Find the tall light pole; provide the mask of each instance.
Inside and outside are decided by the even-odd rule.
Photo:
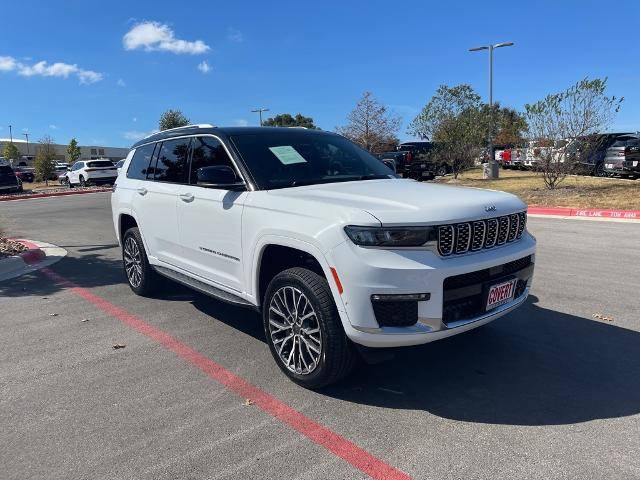
[[[259,113],[260,125],[261,127],[263,124],[262,117],[262,113],[270,110],[268,109],[270,108],[259,108],[251,111],[253,113]]]
[[[476,47],[469,49],[472,52],[484,50],[489,50],[489,87],[490,127],[489,150],[489,159],[490,171],[487,178],[491,179],[495,179],[499,177],[499,172],[498,165],[495,158],[492,134],[493,130],[493,70],[493,53],[494,49],[504,47],[513,46],[515,42],[502,42],[500,43]]]
[[[29,156],[29,134],[27,133],[23,133],[23,134],[26,138],[26,147],[27,151],[26,155]]]
[[[10,134],[10,142],[13,143],[12,136],[12,125],[7,125],[9,126]]]

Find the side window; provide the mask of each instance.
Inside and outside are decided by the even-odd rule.
[[[135,151],[128,168],[127,174],[127,178],[143,180],[146,179],[148,167],[154,150],[155,144],[149,144],[137,148]]]
[[[189,152],[190,138],[182,138],[184,139],[167,140],[163,142],[157,155],[154,180],[159,181],[175,183],[186,183],[188,171],[187,169]]]
[[[76,171],[83,168],[84,164],[83,162],[77,162],[73,165],[72,170],[75,171]]]
[[[197,182],[197,169],[209,166],[228,166],[235,171],[235,169],[232,162],[220,141],[212,137],[203,136],[201,137],[194,137],[192,145],[192,158],[190,168],[189,183],[195,185]]]

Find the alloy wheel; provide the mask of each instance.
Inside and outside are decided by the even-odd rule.
[[[123,253],[123,257],[125,269],[129,282],[134,288],[138,288],[142,281],[142,258],[140,250],[134,238],[130,236],[125,241]]]
[[[317,368],[322,352],[322,336],[317,315],[310,301],[302,291],[292,286],[285,286],[277,290],[271,299],[268,315],[270,339],[280,359],[288,370],[299,375],[307,375],[311,373]]]

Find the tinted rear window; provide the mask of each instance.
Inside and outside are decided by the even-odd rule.
[[[92,162],[87,162],[87,166],[90,168],[102,168],[106,167],[113,168],[114,164],[110,161],[90,161]]]
[[[153,155],[155,144],[148,144],[137,148],[130,163],[127,173],[128,178],[143,180],[147,178],[147,173],[151,159]]]

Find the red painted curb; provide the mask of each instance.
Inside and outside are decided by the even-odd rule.
[[[55,282],[69,289],[96,307],[171,351],[184,360],[197,368],[206,375],[240,397],[250,399],[261,410],[289,426],[314,443],[323,447],[334,455],[344,460],[365,474],[376,480],[411,480],[410,476],[385,462],[325,426],[314,421],[277,398],[250,383],[167,333],[72,282],[47,267],[40,271]]]
[[[18,255],[26,264],[31,265],[35,264],[41,261],[46,257],[46,253],[37,245],[27,240],[16,239],[14,240],[26,246],[29,250],[23,252]]]
[[[604,209],[583,209],[569,208],[547,207],[542,207],[530,206],[527,212],[531,214],[542,215],[567,216],[574,217],[607,218],[625,219],[636,220],[640,220],[640,210],[626,210]]]
[[[112,189],[105,189],[88,190],[70,191],[59,192],[45,193],[40,193],[20,195],[11,196],[11,197],[0,198],[0,202],[5,201],[13,201],[30,199],[37,198],[42,198],[59,196],[76,195],[95,193],[107,192]]]

